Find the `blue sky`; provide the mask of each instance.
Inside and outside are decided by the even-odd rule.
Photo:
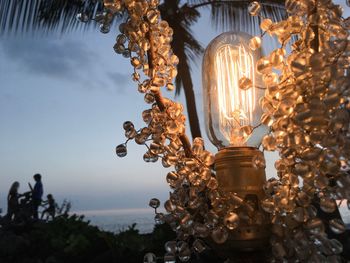
[[[137,92],[137,87],[131,79],[132,68],[128,60],[114,53],[113,48],[116,32],[105,35],[94,30],[84,33],[77,32],[62,36],[53,35],[46,37],[31,37],[25,36],[4,38],[0,40],[0,77],[1,81],[0,96],[0,121],[3,125],[0,131],[0,156],[2,160],[0,170],[1,177],[0,188],[0,207],[4,206],[5,196],[11,183],[16,180],[21,183],[20,192],[28,190],[27,182],[32,181],[32,175],[38,172],[42,174],[46,193],[53,193],[58,199],[67,198],[72,200],[74,209],[94,209],[146,207],[149,199],[156,196],[165,199],[169,190],[164,178],[167,172],[159,163],[153,164],[144,163],[142,156],[146,149],[133,143],[129,143],[128,154],[124,159],[117,158],[114,152],[115,146],[125,140],[122,124],[125,120],[132,120],[137,127],[142,127],[141,112],[148,107],[143,100],[143,96]],[[201,100],[198,70],[194,70],[197,100]],[[167,94],[173,99],[174,94]],[[178,99],[184,101],[182,95]],[[200,113],[202,107],[198,104]]]
[[[27,182],[32,182],[32,175],[38,172],[42,174],[46,194],[51,192],[59,201],[66,197],[73,202],[73,208],[77,210],[91,209],[134,208],[146,207],[150,198],[155,197],[165,200],[169,191],[165,178],[167,171],[158,163],[154,164],[144,163],[142,157],[146,149],[133,143],[129,144],[127,158],[117,158],[114,152],[115,146],[125,140],[122,124],[125,120],[133,121],[136,127],[142,127],[141,112],[148,107],[131,79],[132,68],[128,60],[114,53],[113,49],[116,33],[112,32],[106,35],[90,29],[87,33],[76,32],[61,36],[33,37],[25,36],[0,38],[0,121],[1,125],[0,134],[0,207],[4,207],[7,192],[12,182],[16,180],[21,183],[20,193],[28,190]],[[204,47],[220,32],[213,31],[208,17],[205,13],[193,30]],[[193,78],[198,110],[204,134],[200,68],[201,59],[193,67]],[[274,175],[273,160],[277,156],[269,154],[267,175]],[[215,150],[206,138],[207,145],[210,150]],[[175,99],[184,103],[184,97],[180,96]],[[174,94],[166,93],[170,98],[174,98]]]

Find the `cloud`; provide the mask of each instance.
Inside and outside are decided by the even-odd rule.
[[[83,41],[63,40],[40,38],[42,39],[10,39],[1,41],[1,44],[5,57],[18,65],[23,70],[27,72],[49,77],[72,79],[79,73],[79,74],[93,63],[94,52],[87,48]]]
[[[134,84],[133,81],[131,79],[131,75],[119,73],[120,72],[107,72],[106,74],[109,79],[112,86],[117,88],[119,92],[123,93],[126,91],[126,87],[134,86],[132,85]]]
[[[33,76],[44,77],[48,79],[54,79],[62,81],[67,81],[71,84],[78,83],[80,87],[89,90],[100,90],[106,92],[124,94],[127,87],[136,87],[131,78],[131,74],[118,72],[119,70],[123,71],[123,66],[120,66],[116,71],[112,71],[111,60],[106,59],[106,53],[101,54],[101,47],[96,47],[80,39],[36,38],[11,38],[0,40],[0,52],[2,63],[10,63],[19,76],[23,72]],[[109,50],[104,51],[109,53]]]

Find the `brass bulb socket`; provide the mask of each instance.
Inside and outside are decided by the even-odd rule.
[[[252,147],[228,147],[219,151],[215,157],[215,165],[216,175],[220,189],[224,192],[236,193],[253,207],[254,211],[249,214],[249,221],[241,220],[238,228],[230,231],[229,239],[224,245],[227,249],[246,250],[254,250],[261,249],[268,246],[268,240],[270,236],[270,221],[268,215],[261,209],[260,202],[265,196],[263,186],[266,181],[265,168],[256,166],[253,162],[256,157],[264,158],[263,153],[256,148]],[[258,223],[254,222],[254,216],[258,214],[263,216],[263,220]],[[237,210],[244,212],[244,206]]]
[[[253,163],[253,159],[259,154],[263,159],[263,153],[256,148],[252,147],[227,147],[218,152],[215,157],[215,164],[216,176],[220,187],[223,191],[234,192],[241,196],[245,196],[248,194],[254,194],[261,198],[264,194],[262,187],[266,181],[265,169],[262,167],[256,167]]]

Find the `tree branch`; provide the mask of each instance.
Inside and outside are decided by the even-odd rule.
[[[149,65],[149,77],[153,79],[154,69],[154,62],[155,52],[153,46],[153,41],[151,32],[151,28],[147,34],[147,37],[150,43],[150,48],[147,52],[148,61]],[[192,151],[191,148],[191,144],[186,134],[180,134],[179,137],[180,140],[184,149],[187,158],[188,157],[193,157]],[[157,92],[153,92],[158,107],[159,107],[160,111],[164,112],[166,109],[163,97],[160,91],[155,91]]]

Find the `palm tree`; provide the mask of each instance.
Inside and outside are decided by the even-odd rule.
[[[174,53],[179,57],[178,74],[175,81],[176,85],[176,95],[180,94],[181,89],[184,89],[189,120],[191,133],[193,138],[197,137],[201,137],[201,134],[197,111],[189,60],[193,62],[202,55],[204,49],[194,37],[191,31],[191,26],[198,21],[200,15],[200,11],[206,8],[210,8],[212,20],[217,27],[226,28],[233,30],[244,30],[253,33],[257,33],[257,27],[259,19],[249,16],[247,8],[250,1],[240,1],[232,0],[228,1],[220,0],[190,0],[181,6],[180,0],[164,0],[159,8],[163,19],[167,21],[174,31],[172,46]],[[267,16],[273,16],[275,20],[281,20],[284,10],[284,1],[278,0],[273,1],[263,1],[269,4],[263,10],[263,14]]]
[[[197,137],[201,137],[201,134],[195,100],[194,89],[191,74],[191,63],[203,54],[203,48],[200,44],[193,36],[191,30],[191,26],[196,23],[201,14],[201,11],[210,9],[211,17],[217,28],[246,31],[252,33],[257,33],[260,18],[248,16],[247,5],[252,1],[244,0],[187,0],[184,4],[179,0],[163,0],[159,8],[163,19],[167,21],[174,31],[172,46],[175,54],[179,57],[178,74],[175,81],[176,85],[176,95],[180,94],[182,88],[185,93],[186,101],[191,133],[193,138]],[[98,13],[103,10],[103,0],[2,0],[0,3],[0,35],[9,34],[15,34],[19,32],[28,32],[39,31],[48,33],[54,31],[63,33],[72,30],[84,30],[97,25],[91,19],[85,23],[79,23],[76,18],[79,13],[83,13],[86,18],[93,18]],[[262,11],[263,16],[273,17],[276,20],[280,20],[284,14],[284,0],[261,0],[260,2],[264,4]]]

